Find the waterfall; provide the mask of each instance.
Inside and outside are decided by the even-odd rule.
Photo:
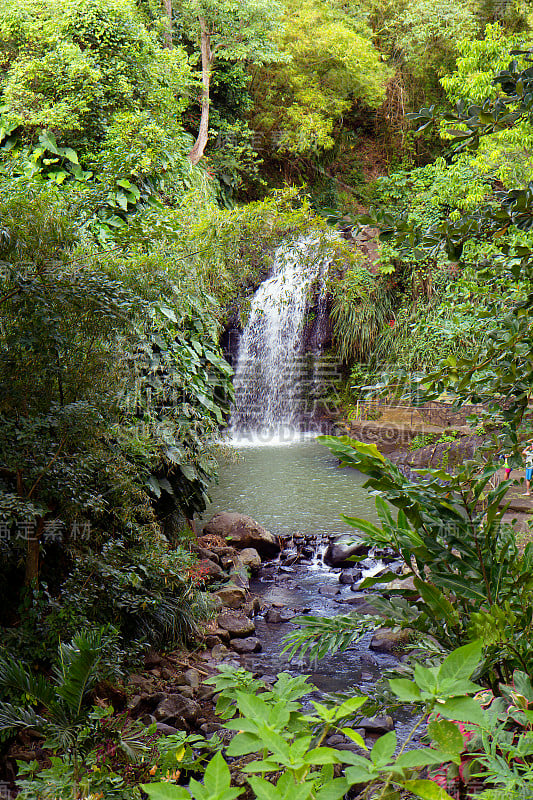
[[[319,240],[307,236],[289,245],[281,246],[276,252],[271,276],[261,284],[252,299],[248,321],[240,339],[234,379],[235,401],[230,423],[230,433],[233,439],[249,438],[256,442],[288,439],[311,418],[309,402],[313,382],[316,376],[315,362],[322,343],[327,319],[325,278],[328,266],[327,257]],[[317,316],[313,324],[314,334],[306,346],[305,337],[309,310],[314,295]]]

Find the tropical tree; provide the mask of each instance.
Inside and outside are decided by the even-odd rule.
[[[189,155],[191,161],[194,165],[202,158],[208,139],[209,129],[210,91],[212,71],[217,57],[231,62],[242,61],[257,65],[285,59],[275,43],[275,35],[280,27],[283,13],[283,5],[265,0],[244,0],[238,3],[231,0],[185,0],[179,4],[180,19],[185,35],[198,46],[200,52],[202,81],[201,114],[197,138]]]

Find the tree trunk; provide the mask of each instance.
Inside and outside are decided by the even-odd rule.
[[[36,529],[34,533],[28,533],[26,566],[25,573],[25,586],[30,587],[34,582],[38,586],[39,577],[40,538],[41,538],[44,526],[44,521],[41,516],[38,520]]]
[[[173,33],[172,10],[172,0],[163,0],[163,5],[167,16],[168,24],[167,30],[166,30],[164,35],[165,45],[168,49],[173,47]]]
[[[199,19],[201,34],[202,83],[203,87],[201,103],[201,117],[198,135],[193,147],[189,155],[190,160],[193,165],[197,164],[203,155],[208,139],[209,113],[210,97],[209,99],[211,70],[213,57],[210,45],[210,35],[207,30],[204,18],[200,17]]]

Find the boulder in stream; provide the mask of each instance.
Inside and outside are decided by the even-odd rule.
[[[324,585],[319,587],[318,592],[322,595],[328,597],[334,597],[339,594],[340,590],[339,586],[333,585]]]
[[[260,641],[257,637],[248,637],[244,638],[238,639],[233,639],[231,643],[232,649],[239,653],[244,654],[256,652],[260,651],[262,648]]]
[[[357,569],[344,569],[339,575],[339,583],[346,585],[350,585],[355,582],[360,580],[362,575],[361,570]]]
[[[218,615],[218,625],[229,632],[231,638],[244,638],[255,632],[255,623],[240,611],[224,611]]]
[[[388,715],[382,715],[371,718],[364,718],[358,722],[360,727],[365,729],[365,731],[373,733],[380,733],[378,734],[386,733],[394,729],[394,723],[392,717]]]
[[[370,649],[380,652],[387,653],[392,653],[410,640],[410,630],[403,630],[395,631],[384,628],[377,631],[372,638],[370,645]]]
[[[337,567],[346,567],[348,568],[353,566],[353,561],[348,560],[353,556],[366,555],[369,547],[362,542],[352,537],[342,537],[330,542],[324,555],[323,560],[328,566]]]
[[[276,537],[248,515],[232,512],[219,512],[212,517],[204,528],[204,535],[209,534],[223,537],[230,545],[240,549],[254,548],[262,558],[269,558],[279,554],[280,547]]]
[[[279,624],[283,623],[288,622],[296,616],[296,612],[294,610],[287,608],[282,608],[278,609],[274,608],[270,608],[267,612],[265,616],[265,621],[272,624]]]

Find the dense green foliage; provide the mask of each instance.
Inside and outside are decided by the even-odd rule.
[[[533,191],[530,182],[533,100],[530,53],[520,49],[509,67],[509,51],[529,46],[529,4],[408,0],[242,2],[170,0],[5,0],[0,10],[0,663],[0,727],[3,737],[27,728],[44,734],[51,762],[19,765],[19,785],[26,800],[69,795],[141,799],[141,781],[150,797],[232,800],[243,790],[231,787],[227,760],[258,755],[245,769],[250,793],[258,799],[332,800],[363,784],[368,796],[446,798],[421,770],[439,765],[476,775],[505,792],[531,787],[532,545],[521,552],[499,506],[507,486],[488,490],[494,468],[476,461],[457,474],[430,470],[413,482],[371,448],[328,439],[337,457],[368,475],[368,487],[378,494],[379,525],[347,518],[373,545],[390,547],[412,573],[414,587],[394,589],[388,600],[372,598],[388,623],[430,640],[427,666],[405,667],[409,677],[389,684],[397,703],[412,703],[428,724],[430,748],[395,755],[395,734],[380,737],[368,757],[321,746],[327,731],[341,731],[363,748],[356,723],[367,709],[364,697],[303,709],[307,683],[281,674],[271,690],[245,672],[224,672],[214,682],[226,728],[238,732],[230,745],[185,734],[154,740],[153,731],[91,704],[95,682],[126,668],[147,649],[191,641],[212,609],[195,576],[189,538],[216,474],[216,440],[231,407],[231,371],[219,344],[224,325],[242,325],[251,293],[268,272],[276,245],[313,231],[330,254],[329,301],[334,351],[346,367],[348,402],[361,397],[368,383],[419,401],[447,397],[486,405],[484,457],[519,450],[533,381],[531,347]],[[306,617],[286,645],[324,655],[374,627],[375,620],[350,614],[330,622]],[[372,205],[360,222],[382,230],[369,252],[328,237],[328,223]],[[189,789],[164,782],[179,761]],[[408,130],[408,117],[421,102],[425,107],[411,116],[425,132],[418,140]],[[195,151],[193,144],[204,123],[206,139]],[[482,683],[494,693],[473,699]],[[456,721],[467,724],[468,743]]]

